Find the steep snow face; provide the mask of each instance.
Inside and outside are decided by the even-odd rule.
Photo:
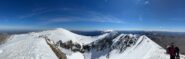
[[[142,59],[170,59],[168,54],[164,53],[167,52],[161,47],[154,42],[150,39],[144,35],[142,36],[140,36],[135,45],[132,46],[127,48],[123,53],[121,53],[116,49],[112,50],[109,54],[109,58],[110,59],[139,59],[137,58]],[[107,55],[102,56],[97,59],[107,59],[107,57],[108,53]],[[182,54],[180,58],[182,59],[185,58],[184,54],[183,56]]]
[[[27,34],[23,34],[21,35],[17,35],[11,36],[11,38],[4,44],[0,46],[0,59],[58,59],[58,58],[53,52],[49,46],[47,44],[45,40],[45,39],[37,37],[38,36],[34,36]]]
[[[128,47],[123,53],[119,53],[119,51],[117,50],[112,50],[110,53],[109,59],[139,59],[137,58],[142,59],[169,59],[169,58],[165,53],[164,49],[159,46],[155,43],[145,36],[141,36],[137,41],[135,45],[131,47]],[[106,59],[106,57],[104,56],[102,56],[98,59]]]
[[[114,30],[105,30],[101,32],[107,33],[105,32],[114,32]]]
[[[84,44],[84,45],[92,42],[96,40],[101,39],[108,35],[108,33],[102,34],[104,35],[96,36],[84,36],[76,34],[64,29],[60,28],[58,29],[53,30],[38,32],[34,32],[26,34],[14,35],[10,37],[6,43],[1,45],[0,48],[0,59],[58,59],[54,52],[52,50],[47,44],[45,40],[42,36],[45,36],[56,43],[57,41],[62,40],[64,42],[68,42],[66,41],[72,40],[73,42],[81,44],[81,45]],[[72,54],[72,56],[67,55],[67,57],[71,59],[72,58],[78,57],[76,55],[80,54],[78,53],[74,53],[76,54]],[[81,53],[82,55],[79,56],[83,56],[83,54]]]
[[[108,33],[102,34],[104,35],[96,36],[85,36],[76,34],[62,28],[60,28],[53,30],[45,31],[38,33],[32,34],[35,35],[36,34],[41,36],[42,35],[46,36],[50,39],[55,41],[53,42],[56,42],[60,40],[62,40],[62,42],[66,42],[70,40],[71,40],[76,43],[83,44],[87,44],[99,39],[101,39],[108,35]]]

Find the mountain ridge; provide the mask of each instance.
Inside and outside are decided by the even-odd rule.
[[[11,36],[6,43],[0,46],[0,56],[1,58],[10,59],[14,58],[15,59],[24,59],[22,58],[31,59],[31,58],[35,59],[39,58],[40,59],[44,58],[47,59],[58,59],[46,43],[46,37],[51,41],[53,41],[52,45],[54,45],[60,49],[64,54],[66,54],[67,59],[81,58],[82,59],[128,59],[135,59],[139,58],[144,59],[169,59],[169,57],[166,53],[165,55],[165,50],[156,43],[146,36],[144,35],[138,36],[140,35],[127,34],[121,33],[123,34],[119,34],[113,31],[114,32],[105,33],[101,35],[95,36],[87,36],[76,34],[63,28],[58,28],[56,29],[39,32],[32,32],[27,34],[23,34],[15,35]],[[181,58],[184,58],[184,55],[181,55]],[[19,48],[23,46],[23,48],[21,49]],[[35,51],[40,51],[38,52],[33,52]],[[19,55],[14,55],[16,54],[21,54]],[[50,57],[51,58],[46,58],[46,57]],[[10,56],[7,55],[10,54]],[[13,50],[11,51],[8,50]],[[21,50],[19,51],[16,50]]]

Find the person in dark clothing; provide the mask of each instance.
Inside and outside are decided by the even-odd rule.
[[[178,47],[175,47],[176,53],[176,57],[179,57],[179,51],[180,51]]]
[[[169,51],[170,45],[167,45],[166,52],[168,55],[169,53]]]
[[[173,44],[171,44],[171,46],[169,48],[170,59],[175,59],[176,54],[176,50]]]

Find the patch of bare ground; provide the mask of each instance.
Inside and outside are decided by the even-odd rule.
[[[9,37],[9,35],[5,33],[0,33],[0,45],[6,42]]]
[[[166,48],[166,46],[172,44],[170,43],[174,43],[175,46],[179,47],[180,51],[180,53],[185,54],[185,35],[174,35],[176,34],[172,35],[168,35],[160,34],[156,34],[158,35],[154,35],[148,36],[157,43],[164,48]]]

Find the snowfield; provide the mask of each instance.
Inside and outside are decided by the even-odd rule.
[[[46,37],[52,41],[54,41],[53,45],[54,44],[60,40],[63,42],[67,42],[67,41],[71,40],[75,43],[81,44],[80,45],[80,46],[92,44],[93,42],[98,41],[95,43],[99,44],[103,43],[105,39],[103,38],[110,37],[110,33],[105,33],[101,35],[97,36],[85,36],[76,34],[64,29],[60,28],[58,29],[45,31],[39,32],[34,32],[26,34],[12,35],[5,44],[0,45],[0,59],[58,59],[58,58],[51,48],[47,43],[45,38],[44,38],[40,36],[44,36]],[[93,48],[88,52],[84,52],[84,53],[78,51],[76,52],[69,50],[71,49],[60,48],[59,46],[59,48],[62,52],[66,54],[67,59],[170,59],[168,54],[164,53],[166,52],[165,49],[160,46],[151,40],[151,39],[144,35],[140,36],[136,39],[134,38],[138,37],[136,35],[128,34],[129,37],[133,37],[131,38],[136,41],[134,44],[130,44],[130,46],[125,48],[121,53],[120,51],[120,47],[122,47],[119,43],[121,42],[119,41],[126,38],[123,38],[127,36],[127,34],[119,34],[116,38],[112,39],[112,41],[111,48],[103,48],[105,49],[101,50]],[[181,55],[181,59],[185,59],[185,55]],[[120,46],[116,49],[115,48],[113,49],[112,47],[114,46]],[[125,42],[124,39],[123,42]],[[100,42],[100,43],[97,42],[101,41]],[[111,32],[113,32],[112,30]]]
[[[10,38],[8,42],[0,46],[0,51],[1,51],[0,55],[0,59],[58,59],[57,57],[51,49],[47,44],[45,40],[46,39],[35,37],[36,36],[32,36],[28,34],[23,34],[21,35],[14,35]]]
[[[141,36],[137,42],[136,45],[133,46],[124,51],[125,52],[120,54],[117,50],[115,50],[111,51],[110,56],[110,58],[108,59],[139,59],[137,58],[142,59],[171,59],[168,57],[170,56],[166,54],[164,49],[155,43],[151,40],[145,36]],[[98,59],[107,59],[106,56],[102,56]],[[184,56],[180,57],[183,58],[184,58]]]
[[[82,53],[78,52],[74,53],[72,55],[68,55],[67,58],[68,59],[84,59],[84,57]]]
[[[62,42],[68,42],[66,41],[72,40],[74,42],[81,44],[88,44],[99,39],[101,39],[108,35],[108,33],[102,34],[104,35],[96,36],[85,36],[76,34],[62,28],[60,28],[53,30],[45,31],[38,33],[33,34],[33,35],[37,34],[38,35],[45,35],[50,39],[54,40],[54,42],[56,42],[60,40],[64,41]]]

